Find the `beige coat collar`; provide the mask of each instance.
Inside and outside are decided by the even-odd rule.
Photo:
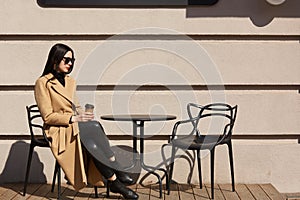
[[[76,84],[75,82],[70,76],[66,75],[65,80],[65,86],[64,88],[55,77],[54,79],[54,75],[51,73],[48,74],[44,76],[49,80],[49,83],[51,83],[51,88],[57,92],[59,94],[65,98],[71,103],[73,103],[74,93],[76,89]]]

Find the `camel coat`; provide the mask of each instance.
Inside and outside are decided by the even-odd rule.
[[[50,146],[53,154],[63,170],[69,181],[77,191],[86,186],[88,182],[93,185],[99,186],[103,186],[102,176],[101,175],[96,168],[92,160],[88,160],[85,153],[82,149],[79,132],[78,123],[70,123],[71,116],[83,111],[78,103],[75,93],[76,89],[76,83],[74,79],[69,76],[65,76],[65,87],[61,85],[57,79],[50,73],[41,77],[36,81],[35,88],[35,98],[42,117],[44,121],[44,129],[47,136],[51,142]]]

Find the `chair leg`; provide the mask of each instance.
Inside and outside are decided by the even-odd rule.
[[[54,192],[55,182],[56,182],[56,178],[59,168],[58,162],[56,160],[55,165],[53,177],[52,185],[51,192]]]
[[[58,167],[57,171],[58,170],[57,176],[58,182],[57,180],[58,183],[58,187],[57,185],[58,189],[58,193],[57,197],[58,195],[57,199],[60,199],[61,189],[61,169],[58,163],[57,162]]]
[[[97,186],[94,186],[95,196],[95,198],[99,198],[97,188]]]
[[[197,150],[197,156],[196,154],[197,158],[198,168],[198,173],[199,181],[200,189],[202,189],[202,176],[201,163],[200,154],[200,150]]]
[[[210,150],[211,158],[211,194],[213,200],[214,198],[214,160],[215,148],[213,148]]]
[[[231,141],[226,145],[228,145],[229,155],[230,163],[231,173],[232,189],[233,193],[235,191],[235,187],[234,172],[233,157],[232,145]]]
[[[24,185],[23,196],[27,195],[26,194],[27,185],[29,176],[29,174],[31,166],[32,156],[34,148],[34,146],[32,145],[30,145],[29,153],[28,157],[27,166],[25,178]]]
[[[166,183],[167,194],[169,195],[170,193],[170,186],[169,177],[167,171],[165,171]]]
[[[110,189],[111,181],[107,180],[106,191],[106,198],[109,198],[110,196]]]
[[[55,182],[57,176],[57,182],[58,192],[57,199],[60,199],[61,189],[61,170],[60,166],[56,160],[55,165],[55,167],[54,172],[52,184],[51,192],[54,192]]]
[[[169,188],[172,180],[172,178],[174,165],[175,155],[175,148],[173,144],[172,146],[172,150],[170,163],[170,167],[169,182],[168,186],[169,184]]]

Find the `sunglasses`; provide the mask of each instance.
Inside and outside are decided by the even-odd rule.
[[[63,57],[64,61],[64,63],[65,65],[70,63],[70,61],[73,65],[75,61],[75,58],[65,57]]]

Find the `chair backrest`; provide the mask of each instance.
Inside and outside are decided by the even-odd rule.
[[[36,140],[36,136],[43,136],[47,141],[47,138],[44,131],[43,126],[43,121],[39,110],[37,105],[29,105],[31,106],[26,106],[28,122],[30,132],[31,136],[31,140],[37,141]]]
[[[223,103],[214,103],[202,106],[194,103],[189,103],[187,107],[188,114],[190,118],[195,117],[199,117],[199,120],[194,123],[194,126],[197,126],[197,132],[196,132],[198,136],[203,135],[219,135],[219,142],[226,138],[230,138],[231,137],[237,113],[237,105],[233,106]]]

